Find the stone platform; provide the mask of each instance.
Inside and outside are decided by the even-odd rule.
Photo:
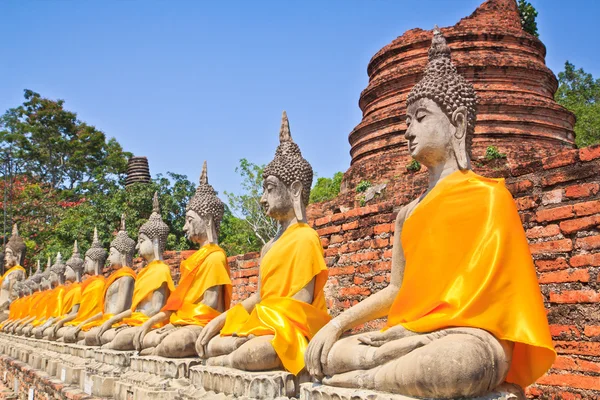
[[[271,399],[286,400],[299,398],[303,400],[416,400],[409,397],[372,391],[335,388],[311,383],[308,375],[304,374],[297,376],[281,371],[247,372],[221,367],[204,366],[199,358],[171,359],[153,356],[137,356],[134,352],[118,351],[9,335],[0,333],[0,379],[13,390],[17,398],[54,399],[104,399],[131,400],[154,399],[159,400],[224,399],[262,400]],[[524,400],[522,389],[506,384],[493,394],[471,400]]]
[[[300,385],[300,400],[420,400],[416,398],[368,390],[339,388],[313,383],[305,383]],[[485,396],[469,399],[472,400],[526,400],[525,394],[521,388],[512,384],[503,384],[495,391]],[[463,400],[461,399],[452,399],[455,400]]]

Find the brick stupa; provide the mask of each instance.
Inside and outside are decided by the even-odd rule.
[[[473,148],[473,159],[481,158],[491,144],[508,155],[508,164],[547,156],[574,147],[574,115],[553,100],[558,84],[555,75],[545,64],[546,48],[540,40],[522,30],[516,0],[487,0],[472,15],[463,19],[454,26],[441,29],[452,51],[452,58],[460,73],[474,85],[479,98],[478,115]],[[406,173],[406,165],[411,161],[404,137],[405,129],[406,98],[411,88],[420,80],[427,61],[427,53],[432,37],[432,30],[410,29],[379,51],[368,64],[369,85],[360,95],[359,105],[363,113],[363,119],[348,136],[351,146],[351,166],[345,176],[345,187],[352,190],[360,180],[377,177],[377,181],[385,181]]]

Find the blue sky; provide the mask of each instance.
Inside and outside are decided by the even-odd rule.
[[[482,0],[430,0],[410,1],[392,0],[264,1],[77,1],[73,0],[45,1],[3,0],[0,4],[0,36],[3,42],[0,57],[0,112],[22,103],[23,89],[28,88],[50,98],[64,98],[67,109],[77,112],[80,119],[116,138],[127,151],[148,156],[152,175],[169,171],[185,174],[196,183],[204,159],[208,160],[210,182],[219,190],[237,191],[240,180],[234,169],[241,157],[263,165],[271,160],[277,143],[281,112],[287,110],[293,136],[319,176],[330,176],[349,167],[350,157],[347,136],[361,118],[357,98],[368,82],[366,71],[368,61],[379,49],[407,30],[416,27],[449,26],[473,12]],[[600,55],[595,28],[600,10],[600,1],[530,0],[538,11],[540,37],[547,47],[547,64],[557,74],[567,60],[600,78]]]

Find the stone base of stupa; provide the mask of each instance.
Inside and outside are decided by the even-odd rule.
[[[297,397],[299,394],[300,384],[309,381],[309,376],[305,374],[301,374],[298,376],[282,371],[248,372],[223,367],[205,366],[198,366],[190,368],[190,380],[193,385],[202,389],[236,397],[246,397],[254,399],[271,399]]]
[[[122,374],[128,371],[131,362],[131,358],[135,352],[131,351],[119,351],[103,349],[95,347],[92,361],[88,362],[80,382],[81,388],[86,394],[101,397],[113,397],[115,385]]]
[[[349,389],[336,387],[313,383],[305,383],[300,385],[300,400],[418,400],[417,398],[400,395],[361,389]],[[526,400],[523,390],[519,387],[512,384],[503,384],[492,393],[487,395],[474,398],[470,398],[470,400]]]

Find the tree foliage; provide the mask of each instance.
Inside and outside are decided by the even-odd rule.
[[[321,177],[317,179],[317,182],[311,190],[309,203],[317,203],[332,200],[339,194],[343,177],[343,172],[336,172],[332,178]]]
[[[241,190],[241,194],[236,194],[229,192],[224,192],[228,201],[230,211],[233,216],[245,222],[256,237],[260,246],[265,244],[276,235],[278,228],[277,222],[265,214],[264,209],[260,202],[263,190],[262,183],[263,181],[262,174],[264,167],[250,162],[245,158],[240,160],[240,165],[234,170],[242,176]],[[251,237],[247,239],[249,243],[257,243],[255,239]],[[253,251],[258,251],[260,248],[253,248]]]
[[[590,73],[586,73],[582,68],[577,69],[571,62],[565,61],[565,70],[558,74],[559,87],[555,95],[556,101],[574,113],[577,119],[575,127],[576,141],[577,146],[582,147],[600,143],[600,79],[594,79]]]
[[[523,30],[537,37],[539,37],[536,19],[538,15],[537,11],[528,1],[524,0],[518,0],[518,8],[520,16],[522,26]]]
[[[187,203],[195,191],[195,186],[186,176],[172,173],[156,176],[150,184],[136,184],[125,188],[123,184],[129,153],[124,151],[114,138],[108,139],[101,131],[77,119],[76,113],[64,109],[64,101],[47,99],[32,91],[26,89],[24,103],[7,111],[0,119],[0,152],[4,159],[0,188],[6,195],[7,224],[5,232],[9,233],[12,222],[18,223],[21,235],[26,239],[29,260],[43,260],[59,251],[66,257],[70,255],[74,239],[79,241],[82,252],[89,247],[95,225],[103,245],[108,246],[118,229],[121,214],[125,212],[128,234],[136,240],[139,228],[151,214],[153,193],[158,191],[163,220],[171,227],[166,249],[178,250],[191,248],[182,231]]]

